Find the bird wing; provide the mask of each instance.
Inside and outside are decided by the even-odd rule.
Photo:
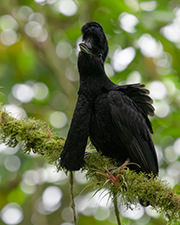
[[[148,173],[152,172],[157,175],[158,169],[157,159],[153,143],[151,139],[147,123],[142,113],[138,110],[137,106],[132,99],[131,99],[121,91],[110,91],[108,95],[108,100],[110,107],[110,111],[114,127],[120,139],[120,143],[123,143],[123,145],[128,152],[127,156],[128,155],[131,161],[136,163],[140,166],[142,170]]]
[[[152,127],[151,123],[148,118],[148,115],[153,116],[154,114],[154,107],[152,106],[153,100],[148,96],[149,94],[149,90],[145,89],[145,85],[138,83],[137,84],[133,84],[127,85],[118,86],[118,88],[117,89],[126,94],[129,98],[133,100],[133,101],[137,107],[138,111],[140,111],[145,119],[146,122],[151,133],[153,133]]]
[[[72,171],[74,170],[78,170],[83,166],[84,160],[84,154],[87,143],[88,136],[89,134],[90,112],[90,108],[89,103],[86,97],[82,94],[80,95],[79,95],[75,110],[73,116],[70,128],[67,137],[61,156],[61,165],[62,167]]]

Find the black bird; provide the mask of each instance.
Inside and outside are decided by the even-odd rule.
[[[152,126],[148,118],[148,115],[152,116],[154,113],[154,109],[152,105],[152,99],[148,96],[149,92],[142,84],[132,84],[119,86],[110,81],[105,72],[104,67],[104,62],[108,53],[108,43],[102,27],[96,22],[88,22],[82,28],[83,41],[80,45],[80,51],[78,57],[78,68],[80,76],[80,86],[78,94],[78,99],[69,131],[61,157],[61,166],[71,171],[78,170],[83,166],[84,160],[84,154],[88,137],[96,148],[99,151],[104,155],[116,159],[122,165],[127,159],[136,164],[129,166],[137,172],[142,171],[148,173],[158,174],[158,166],[156,152],[149,132],[153,133]]]

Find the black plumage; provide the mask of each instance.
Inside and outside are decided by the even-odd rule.
[[[149,92],[142,84],[135,84],[119,86],[110,81],[104,70],[104,62],[107,56],[108,50],[108,43],[101,25],[95,22],[91,22],[84,25],[82,28],[83,41],[80,45],[80,51],[78,57],[78,66],[80,77],[80,86],[78,94],[78,99],[70,128],[61,157],[61,166],[69,170],[78,170],[83,166],[85,149],[88,137],[90,137],[91,141],[98,151],[107,156],[116,159],[120,165],[128,159],[134,163],[130,167],[135,170],[157,175],[158,171],[158,164],[155,149],[149,132],[153,133],[151,123],[148,118],[148,115],[152,116],[154,113],[154,109],[152,105],[152,99],[148,96]]]

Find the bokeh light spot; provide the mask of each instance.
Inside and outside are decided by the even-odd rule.
[[[36,39],[38,42],[45,42],[48,38],[48,31],[44,28],[42,28],[42,30],[40,34]]]
[[[35,2],[40,3],[44,3],[46,1],[44,0],[34,0]]]
[[[13,225],[18,224],[21,222],[22,222],[23,218],[23,214],[21,209],[19,205],[15,203],[11,203],[7,204],[2,210],[1,213],[1,217],[4,223],[9,225]]]
[[[126,84],[139,83],[141,82],[141,75],[138,71],[134,71],[132,72],[128,75],[128,76],[126,80]]]
[[[172,64],[172,57],[169,53],[165,52],[162,52],[164,53],[160,56],[161,57],[155,60],[156,65],[160,67],[169,68]]]
[[[129,47],[122,50],[120,49],[116,49],[113,55],[112,60],[113,68],[117,71],[122,71],[127,68],[127,67],[133,60],[136,54],[136,52],[134,48],[133,47]]]
[[[32,87],[26,84],[17,84],[13,86],[12,91],[13,96],[21,102],[26,103],[30,102],[33,98],[34,94]]]
[[[59,7],[59,12],[60,12],[66,16],[73,16],[77,11],[77,6],[73,0],[61,0],[59,1],[59,5],[58,9]]]
[[[10,15],[2,15],[4,16],[0,17],[0,27],[3,31],[6,30],[10,30],[17,29],[18,27],[18,25],[15,19]]]
[[[75,178],[78,183],[82,184],[86,184],[88,182],[86,178],[86,172],[78,171],[76,172],[75,173]]]
[[[35,21],[42,25],[46,24],[45,23],[45,18],[43,14],[39,13],[33,13],[29,16],[28,20],[29,18],[29,21]]]
[[[67,177],[63,171],[58,171],[57,173],[57,170],[53,167],[55,166],[51,166],[49,165],[48,167],[44,169],[43,173],[41,173],[42,177],[42,179],[44,182],[48,182],[51,183],[49,182],[55,183],[53,182],[63,181],[67,180]]]
[[[61,218],[62,216],[63,220],[68,222],[73,220],[72,208],[68,207],[67,207],[63,209],[61,213]]]
[[[138,23],[138,21],[137,17],[132,14],[131,14],[124,12],[125,13],[121,13],[119,17],[120,25],[122,29],[130,33],[134,33],[136,30],[135,31],[135,27]]]
[[[23,182],[21,182],[20,185],[21,190],[26,194],[33,194],[35,191],[36,190],[35,186],[30,185],[32,186],[26,184]]]
[[[180,138],[179,138],[177,139],[176,139],[173,145],[173,147],[177,155],[180,156]]]
[[[42,33],[42,26],[39,22],[35,21],[31,21],[27,23],[25,27],[25,31],[27,35],[33,38],[38,38]]]
[[[155,10],[157,6],[157,2],[155,1],[142,1],[144,2],[140,2],[140,8],[145,11],[151,11]]]
[[[164,26],[161,30],[161,32],[169,41],[173,42],[178,43],[180,42],[180,32],[179,25],[174,23]]]
[[[19,158],[19,157],[12,155],[14,156],[9,156],[5,158],[4,165],[7,170],[11,172],[15,172],[19,170],[21,163],[20,159]]]
[[[65,126],[67,122],[67,115],[66,117],[65,113],[58,111],[54,111],[56,112],[52,112],[50,115],[50,118],[49,118],[51,125],[55,128],[61,128]]]
[[[106,220],[109,216],[110,214],[110,210],[108,208],[100,207],[98,208],[97,208],[94,216],[95,218],[96,219],[100,221]]]
[[[43,100],[47,97],[49,93],[49,89],[48,89],[47,85],[41,82],[39,82],[35,83],[32,87],[34,92],[34,98],[38,100]]]
[[[100,207],[109,208],[111,205],[111,200],[110,195],[108,190],[104,188],[103,188],[94,195],[94,193],[93,192],[91,196],[95,195],[94,196],[93,198],[94,200],[94,205],[95,203],[94,207]]]
[[[17,13],[17,14],[19,18],[20,19],[24,21],[26,21],[30,15],[31,15],[33,11],[32,8],[31,8],[27,6],[24,6],[20,7]]]
[[[156,57],[160,57],[163,53],[163,48],[161,43],[159,42],[149,34],[143,34],[139,39],[137,42],[137,44],[141,51],[144,56],[149,57],[155,58]]]
[[[177,183],[180,177],[179,170],[180,172],[180,162],[178,161],[174,161],[176,162],[173,162],[168,166],[167,171],[167,175],[176,179],[177,181]]]
[[[150,96],[154,99],[158,99],[160,100],[166,97],[167,93],[167,90],[164,84],[160,81],[155,81],[151,82],[148,86],[148,87],[150,91]]]
[[[163,118],[167,116],[170,112],[170,108],[167,102],[163,101],[159,101],[161,102],[154,102],[154,105],[153,103],[155,110],[155,115],[161,118]]]
[[[178,156],[174,150],[173,146],[169,146],[165,148],[164,152],[166,160],[171,163],[171,162],[175,162],[177,160]]]
[[[165,84],[168,91],[168,94],[173,96],[176,92],[176,88],[175,84],[172,80],[168,79],[166,79],[165,81],[164,79],[164,84]]]
[[[160,217],[159,216],[159,214],[154,208],[153,210],[152,206],[149,206],[145,208],[146,213],[150,216],[156,218]]]
[[[3,45],[8,46],[12,45],[16,43],[18,38],[17,35],[17,33],[13,30],[12,30],[8,29],[10,30],[5,30],[1,32],[0,37],[0,39]]]
[[[74,81],[73,82],[78,80],[80,78],[77,76],[77,72],[76,74],[73,69],[69,68],[67,68],[66,71],[66,76],[70,81]]]
[[[4,143],[3,143],[1,144],[0,145],[0,152],[2,152],[7,155],[12,155],[16,153],[17,152],[18,152],[20,145],[18,145],[15,147],[14,148],[10,147]]]
[[[50,186],[48,187],[44,190],[44,191],[42,195],[42,202],[45,209],[45,210],[50,211],[54,211],[58,209],[59,208],[62,196],[62,192],[58,187],[54,186]]]
[[[72,48],[71,46],[68,42],[62,41],[58,43],[56,47],[56,53],[58,57],[64,59],[68,58],[71,54],[72,52]]]
[[[173,23],[171,23],[167,25],[162,28],[161,27],[161,32],[165,37],[167,39],[172,42],[176,43],[180,43],[180,28],[179,30],[180,22],[180,8],[176,8],[174,13],[175,13],[175,17],[172,22]]]
[[[31,186],[37,185],[39,183],[40,179],[38,172],[34,170],[30,170],[26,171],[23,175],[23,182],[28,185]]]
[[[144,214],[144,209],[140,204],[136,205],[131,204],[131,208],[127,208],[126,206],[121,207],[121,212],[123,216],[134,220],[139,220]]]
[[[23,119],[27,117],[25,110],[22,108],[12,104],[5,104],[7,105],[3,105],[2,108],[4,111],[8,113],[12,116],[17,119]]]
[[[127,4],[129,8],[136,12],[137,11],[139,10],[139,4],[138,0],[124,0],[126,4]]]

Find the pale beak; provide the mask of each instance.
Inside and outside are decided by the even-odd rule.
[[[81,51],[87,54],[92,54],[92,46],[90,40],[87,40],[87,41],[80,43],[79,46]]]

